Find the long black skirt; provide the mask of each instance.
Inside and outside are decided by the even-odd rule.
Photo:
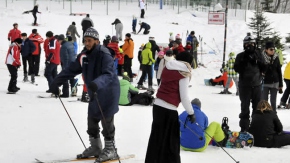
[[[153,105],[153,119],[150,137],[149,140],[147,150],[145,161],[145,163],[180,163],[180,134],[179,123],[178,119],[179,119],[177,111],[171,110],[161,107],[157,105]]]

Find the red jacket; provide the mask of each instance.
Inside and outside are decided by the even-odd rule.
[[[37,33],[35,33],[37,34],[31,33],[29,37],[28,37],[34,44],[36,48],[36,50],[31,54],[34,55],[40,55],[41,51],[41,49],[40,44],[44,42],[42,37]]]
[[[122,59],[123,58],[119,50],[119,48],[118,43],[112,42],[111,42],[106,46],[114,50],[116,55],[115,54],[115,58],[118,58],[118,64],[120,64],[120,62]]]
[[[8,34],[8,40],[9,38],[12,43],[16,38],[21,38],[21,31],[16,28],[14,28],[10,30]]]
[[[45,48],[47,48],[47,52],[45,56],[46,56],[46,61],[50,61],[52,63],[59,65],[60,63],[60,45],[58,41],[53,37],[52,37],[48,40],[47,44],[48,43]]]
[[[213,79],[213,82],[217,82],[217,83],[222,81],[223,82],[223,86],[225,87],[228,79],[227,72],[225,71],[222,76],[216,79]],[[230,88],[233,86],[233,81],[231,81],[229,89]]]
[[[43,48],[46,56],[48,53],[48,45],[49,39],[45,39],[43,46]]]
[[[15,66],[15,67],[20,66],[21,66],[20,57],[20,45],[19,45],[16,43],[12,43],[9,48],[7,54],[5,62],[5,64],[9,64]]]
[[[183,46],[181,45],[183,44],[178,44],[180,45],[176,48],[174,49],[177,49],[178,53],[184,52],[185,51]]]

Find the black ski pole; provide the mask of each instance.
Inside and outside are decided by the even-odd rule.
[[[96,100],[101,113],[103,119],[106,123],[105,115],[104,117],[103,111],[101,107],[97,96],[98,96],[97,92],[94,92],[94,97]],[[115,145],[114,140],[111,139],[111,140],[113,144],[114,149],[118,159],[119,163],[121,163],[120,158],[116,150],[116,149]],[[105,124],[104,129],[108,132],[109,131],[106,125]]]
[[[85,149],[86,149],[86,147],[80,135],[73,122],[64,104],[60,97],[61,96],[56,95],[59,99],[60,101],[63,106],[63,107],[67,114],[72,124],[80,139]]]
[[[195,135],[200,139],[198,140],[203,140],[203,137],[199,135],[194,131],[190,128],[184,123],[179,119],[180,122],[188,129]]]
[[[214,137],[211,136],[203,129],[202,128],[198,123],[196,123],[198,127],[199,126],[206,134],[207,135],[221,148],[222,148],[223,151],[237,163],[238,163],[240,162],[236,160],[221,146],[223,145],[221,145],[212,138]]]

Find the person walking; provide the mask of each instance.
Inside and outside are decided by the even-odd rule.
[[[290,62],[288,62],[284,71],[284,80],[286,87],[286,89],[285,89],[283,94],[280,100],[280,104],[279,107],[290,108],[290,96],[289,98],[290,92]],[[288,102],[287,104],[287,100],[288,98]],[[281,93],[281,90],[280,91]]]
[[[130,82],[134,81],[133,80],[133,76],[131,66],[132,68],[132,60],[134,56],[134,42],[132,38],[131,39],[131,34],[129,33],[128,32],[125,36],[124,44],[123,44],[122,48],[124,55],[124,67],[123,67],[125,72],[127,72],[129,77],[130,77]]]
[[[90,97],[90,101],[88,105],[88,113],[87,122],[88,126],[87,133],[88,133],[91,146],[84,150],[81,154],[77,155],[77,158],[97,157],[96,162],[104,162],[108,160],[117,159],[118,157],[117,150],[115,147],[115,132],[114,117],[119,109],[118,104],[120,96],[120,86],[118,78],[113,69],[113,60],[108,49],[100,44],[99,37],[99,33],[93,28],[88,28],[84,34],[85,46],[85,50],[77,56],[76,60],[69,65],[69,67],[61,71],[53,81],[51,85],[52,92],[58,96],[59,96],[59,87],[62,83],[75,76],[82,73],[84,78],[84,82],[88,87],[88,93]],[[102,133],[104,138],[105,146],[103,150],[100,134],[100,129],[99,125],[100,121],[103,129]]]
[[[113,21],[112,25],[115,25],[116,34],[116,38],[117,37],[119,41],[122,41],[122,35],[123,37],[122,33],[123,29],[123,25],[119,19],[117,17],[114,22]]]
[[[145,4],[144,0],[140,0],[140,5],[141,13],[140,18],[144,18],[145,12],[145,8],[146,4]]]
[[[78,52],[78,47],[76,35],[79,39],[80,37],[80,36],[78,32],[76,27],[76,23],[75,22],[71,22],[73,23],[68,27],[66,34],[67,32],[67,36],[68,34],[72,37],[74,48],[75,54],[79,53]]]

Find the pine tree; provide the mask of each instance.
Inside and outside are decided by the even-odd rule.
[[[284,38],[286,39],[286,43],[290,43],[290,33],[288,33],[288,37]]]

